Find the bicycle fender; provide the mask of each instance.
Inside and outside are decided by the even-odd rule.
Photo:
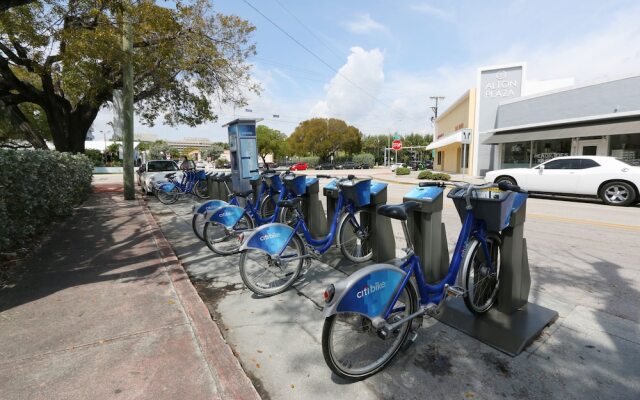
[[[324,308],[323,313],[324,317],[328,317],[339,312],[350,312],[362,314],[372,319],[381,317],[388,305],[391,301],[407,273],[400,268],[387,264],[375,264],[359,270],[347,278],[334,284],[335,292],[333,298]]]
[[[244,208],[232,205],[226,205],[218,208],[214,210],[210,214],[208,221],[218,223],[230,229],[233,228],[243,215],[245,212]]]
[[[279,223],[269,223],[257,228],[247,237],[245,239],[239,250],[255,249],[263,251],[271,255],[278,255],[285,248],[294,232],[293,228],[285,224]]]
[[[192,212],[194,215],[197,214],[205,214],[208,212],[216,209],[223,206],[228,205],[228,203],[222,200],[211,200],[199,205],[194,205],[192,208]]]
[[[174,183],[168,182],[169,183],[164,183],[159,185],[158,190],[161,190],[168,193],[172,191],[176,186]]]

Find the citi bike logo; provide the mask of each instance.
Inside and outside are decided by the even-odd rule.
[[[368,295],[380,290],[384,289],[386,285],[386,282],[382,281],[384,282],[377,282],[371,285],[365,285],[364,288],[356,293],[356,297],[360,299]]]
[[[280,237],[280,233],[275,233],[275,232],[273,233],[268,233],[261,236],[260,237],[260,241],[264,241]]]
[[[231,211],[224,211],[218,214],[218,216],[222,218],[229,216],[232,216],[233,215]]]

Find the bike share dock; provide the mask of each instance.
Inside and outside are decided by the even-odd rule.
[[[526,199],[517,200],[514,192],[496,192],[486,191],[484,195],[473,198],[472,202],[475,212],[486,217],[489,231],[501,231],[502,243],[500,254],[501,264],[500,280],[497,303],[485,314],[477,316],[469,311],[461,298],[449,299],[437,319],[442,322],[511,356],[515,356],[519,354],[538,337],[544,328],[552,324],[559,317],[556,311],[528,302],[530,286],[530,276],[526,241],[524,237],[524,224],[526,217]],[[445,228],[441,221],[443,202],[442,192],[433,187],[417,187],[404,196],[404,201],[417,201],[421,207],[414,211],[414,218],[410,219],[409,228],[416,251],[423,263],[425,278],[430,282],[441,280],[446,274],[449,262]],[[447,196],[453,199],[461,218],[464,219],[466,204],[461,190],[452,189]]]

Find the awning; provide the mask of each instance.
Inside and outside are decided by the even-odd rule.
[[[426,147],[426,150],[431,150],[444,147],[451,144],[458,143],[463,143],[463,134],[466,133],[468,134],[471,131],[467,129],[463,129],[455,132],[454,133],[432,143]],[[470,135],[467,136],[470,137]]]
[[[640,120],[624,121],[602,121],[594,123],[569,126],[532,128],[524,130],[501,132],[499,129],[492,132],[488,132],[488,136],[481,138],[481,144],[495,144],[519,142],[535,140],[543,140],[579,137],[602,136],[640,133]]]

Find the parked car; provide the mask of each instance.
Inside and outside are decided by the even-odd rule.
[[[308,167],[308,163],[304,162],[299,162],[294,164],[290,167],[291,172],[292,171],[296,171],[307,170]]]
[[[640,201],[638,189],[640,185],[640,167],[631,166],[613,157],[597,156],[571,156],[555,158],[532,168],[519,168],[499,170],[488,172],[484,179],[489,182],[495,182],[506,181],[512,184],[516,184],[531,192],[576,196],[599,197],[605,204],[617,206],[627,206]]]
[[[393,163],[395,164],[391,164],[390,167],[392,172],[395,172],[397,168],[402,167],[404,167],[404,164],[400,163]]]
[[[360,165],[353,162],[347,161],[349,162],[345,162],[337,166],[336,169],[344,169],[342,170],[351,169],[360,169]]]
[[[364,163],[360,165],[360,168],[363,169],[369,169],[372,167],[368,164]]]
[[[322,163],[324,164],[320,164],[315,167],[316,170],[329,170],[334,169],[334,168],[333,164],[327,163]]]
[[[166,181],[166,174],[173,172],[178,172],[180,175],[178,164],[172,160],[150,160],[140,166],[137,172],[138,176],[138,185],[140,186],[143,193],[153,193],[153,189],[155,182]]]
[[[198,169],[205,169],[206,167],[206,163],[203,161],[197,161],[195,164],[195,168]]]

